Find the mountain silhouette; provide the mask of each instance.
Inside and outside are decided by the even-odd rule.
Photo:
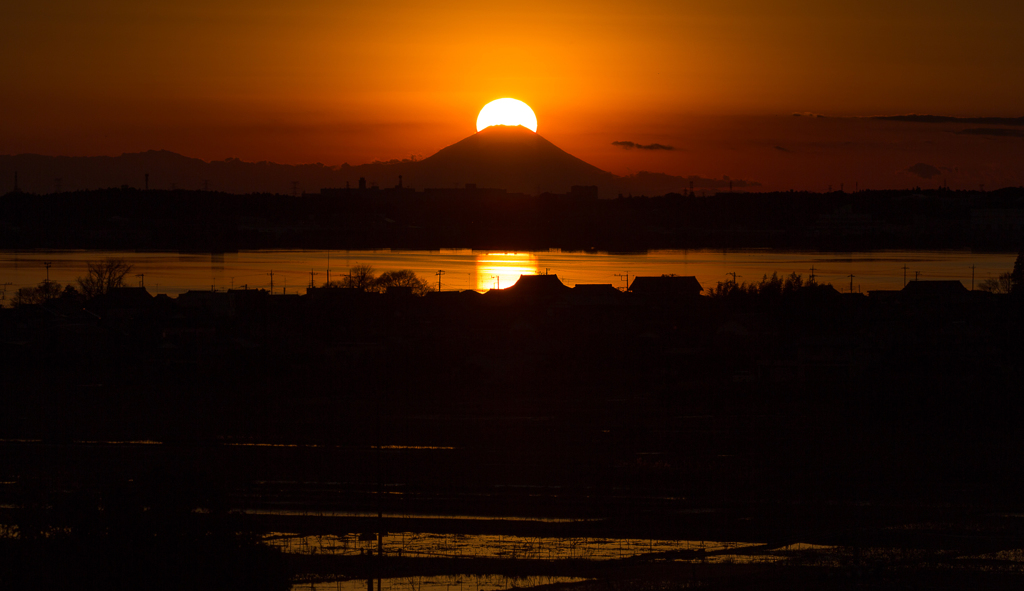
[[[358,165],[329,166],[322,164],[287,165],[270,162],[246,162],[236,158],[208,162],[163,150],[94,157],[45,156],[30,154],[0,156],[0,195],[13,189],[16,171],[20,190],[30,193],[46,194],[55,192],[127,186],[135,188],[196,190],[203,189],[233,193],[316,193],[325,188],[355,187],[361,177],[382,188],[396,186],[401,176],[403,186],[419,189],[463,187],[468,184],[529,194],[569,192],[573,185],[598,186],[601,198],[613,198],[619,194],[656,196],[674,192],[684,193],[691,187],[711,193],[731,186],[736,189],[758,187],[759,183],[741,180],[711,179],[695,176],[683,177],[659,173],[642,172],[625,177],[620,177],[591,165],[559,148],[538,134],[520,126],[492,126],[470,136],[422,160],[396,160]]]
[[[538,134],[522,126],[491,126],[452,145],[421,161],[407,164],[405,168],[409,185],[425,187],[453,187],[471,183],[481,187],[503,188],[512,192],[533,193],[547,192],[567,193],[573,185],[595,185],[608,190],[616,184],[617,177],[565,152]]]

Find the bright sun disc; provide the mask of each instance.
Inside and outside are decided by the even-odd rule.
[[[511,98],[502,98],[493,101],[484,106],[479,113],[476,125],[478,132],[488,127],[495,125],[515,126],[519,125],[527,128],[534,132],[537,132],[537,119],[532,109],[524,102]]]

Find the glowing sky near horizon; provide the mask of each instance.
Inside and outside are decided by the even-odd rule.
[[[309,0],[283,4],[266,0],[42,1],[5,6],[0,61],[7,85],[0,97],[0,154],[107,155],[161,148],[209,160],[236,157],[251,161],[353,163],[428,155],[473,133],[475,113],[494,96],[514,96],[530,104],[545,123],[543,136],[571,153],[618,175],[650,170],[672,174],[764,179],[775,185],[795,184],[800,172],[833,162],[859,170],[822,173],[831,179],[876,175],[881,182],[918,161],[975,175],[1012,178],[1024,143],[1013,133],[972,137],[947,130],[937,133],[939,155],[926,153],[936,138],[920,139],[938,129],[849,126],[853,138],[787,118],[793,113],[858,116],[922,113],[958,116],[1019,116],[1024,99],[1024,3],[999,0],[824,3],[809,0],[696,2],[670,0],[522,2],[514,12],[480,2],[387,2],[356,4]],[[625,150],[610,144],[617,141],[674,146],[672,151]],[[987,157],[970,156],[981,141]],[[794,163],[764,163],[784,156]]]

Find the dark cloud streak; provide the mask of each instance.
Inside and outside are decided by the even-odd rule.
[[[978,135],[998,137],[1024,137],[1024,130],[1016,129],[994,128],[971,128],[956,132],[957,134],[968,135]]]
[[[655,143],[647,145],[640,144],[630,141],[613,141],[612,145],[620,147],[627,150],[635,148],[643,150],[674,150],[674,147]]]
[[[942,171],[934,166],[924,163],[917,163],[907,168],[905,172],[912,174],[926,180],[933,178],[942,174]]]

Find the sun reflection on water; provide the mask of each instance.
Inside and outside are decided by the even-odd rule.
[[[537,255],[530,253],[489,253],[476,255],[477,290],[504,289],[512,286],[518,280],[521,275],[531,275],[538,274],[539,269]]]

